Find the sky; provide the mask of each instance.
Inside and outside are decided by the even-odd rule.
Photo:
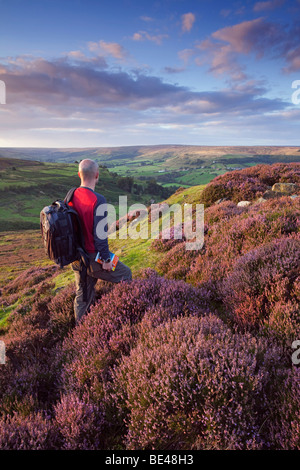
[[[300,0],[235,1],[205,0],[123,0],[32,0],[0,0],[0,147],[104,147],[172,144],[197,145],[299,145],[300,103]]]

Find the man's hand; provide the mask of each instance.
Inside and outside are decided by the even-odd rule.
[[[102,263],[102,267],[103,269],[108,271],[112,271],[112,263],[111,261],[107,263],[105,262]]]

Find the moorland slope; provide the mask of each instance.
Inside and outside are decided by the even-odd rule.
[[[253,449],[300,449],[299,414],[300,395],[299,388],[300,370],[292,359],[294,341],[300,339],[300,163],[259,166],[219,176],[205,187],[178,191],[171,201],[205,203],[205,241],[200,251],[187,251],[185,239],[160,239],[147,241],[142,264],[136,255],[131,258],[132,268],[137,261],[134,278],[130,284],[123,283],[113,286],[99,281],[97,289],[97,301],[82,323],[75,328],[73,313],[74,286],[72,282],[59,285],[60,270],[49,263],[30,266],[1,286],[2,308],[10,309],[0,336],[6,345],[7,363],[0,367],[0,449],[7,449]],[[114,249],[123,249],[124,239],[112,241]],[[145,242],[141,240],[132,249],[138,250]]]

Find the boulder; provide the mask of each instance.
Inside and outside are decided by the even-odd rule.
[[[252,203],[249,201],[242,201],[238,202],[237,206],[240,207],[246,207],[250,205]]]
[[[271,190],[268,190],[264,192],[262,196],[265,200],[276,198],[278,198],[286,194],[275,191]]]
[[[272,191],[274,192],[278,192],[286,195],[295,194],[293,193],[297,192],[297,185],[294,183],[275,183],[272,187]]]
[[[228,198],[220,198],[222,199],[218,199],[215,203],[217,205],[222,203],[223,202],[228,200]]]
[[[260,204],[266,202],[267,199],[266,199],[262,197],[258,198],[255,202],[255,204]]]

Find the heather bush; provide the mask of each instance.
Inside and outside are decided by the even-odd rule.
[[[39,413],[33,413],[27,416],[24,416],[14,412],[12,415],[8,415],[0,420],[0,450],[47,450],[55,448],[55,432],[53,429],[49,420],[45,418]]]
[[[269,186],[273,186],[276,182],[299,183],[300,181],[300,163],[277,163],[270,165],[262,164],[258,165],[242,170],[243,173],[252,177],[257,178],[262,182]]]
[[[237,260],[232,271],[224,281],[221,288],[223,301],[228,311],[238,324],[250,326],[267,325],[279,333],[283,332],[288,335],[300,333],[300,325],[299,296],[297,292],[297,286],[299,286],[300,270],[299,264],[300,254],[300,239],[299,234],[274,240],[268,244],[260,246],[246,254]]]
[[[199,251],[185,251],[185,242],[178,243],[174,246],[164,243],[160,240],[156,241],[156,249],[162,252],[157,266],[158,272],[171,279],[181,279],[186,280],[194,285],[199,285],[214,290],[217,298],[218,282],[224,278],[230,271],[237,258],[243,255],[258,246],[262,245],[282,236],[294,233],[299,233],[300,227],[300,198],[293,200],[288,197],[268,201],[263,204],[249,207],[237,207],[232,201],[226,201],[206,209],[205,214],[204,247]]]
[[[271,200],[265,203],[261,206],[254,206],[250,208],[243,208],[243,212],[238,215],[226,216],[221,218],[210,226],[205,237],[205,243],[203,249],[195,259],[186,275],[186,280],[194,285],[200,285],[209,287],[215,291],[215,297],[219,299],[219,282],[226,278],[231,271],[237,259],[249,252],[257,246],[262,246],[280,237],[295,233],[299,233],[300,227],[300,202],[297,200],[292,200],[288,198],[281,198],[281,200]],[[223,206],[228,207],[228,203],[225,202],[220,204],[219,212]],[[164,257],[161,261],[162,264]]]
[[[258,180],[250,177],[242,173],[243,169],[240,172],[236,171],[225,174],[216,178],[206,186],[201,195],[201,202],[207,207],[220,199],[229,199],[236,203],[242,200],[249,200],[251,201],[261,196],[269,187]]]
[[[170,222],[170,229],[166,229],[161,231],[158,238],[153,240],[151,247],[154,251],[163,252],[167,251],[178,244],[178,243],[182,243],[185,239],[184,232],[184,225],[181,223],[175,226],[174,227],[174,223]]]
[[[100,406],[90,402],[87,395],[81,399],[74,393],[70,393],[62,397],[60,402],[55,407],[55,420],[56,426],[59,432],[60,440],[60,449],[69,450],[100,450],[102,441],[101,437],[104,420],[103,413]]]
[[[279,353],[277,349],[262,339],[257,339],[250,335],[233,333],[221,320],[214,315],[204,316],[183,317],[165,322],[155,328],[150,328],[147,320],[142,327],[138,341],[128,356],[123,358],[114,370],[112,386],[119,413],[124,417],[128,430],[125,440],[126,448],[131,450],[144,449],[261,449],[270,447],[268,431],[264,424],[269,417],[272,409],[270,402],[277,396],[278,382],[285,377],[287,371],[276,363]]]
[[[215,178],[206,186],[201,195],[201,201],[207,208],[220,199],[225,198],[237,203],[242,200],[247,200],[252,201],[260,197],[268,189],[274,184],[278,182],[287,182],[300,183],[300,163],[290,163],[288,164],[260,165],[249,168],[228,172]]]
[[[195,259],[199,255],[198,251],[190,250],[186,250],[186,244],[184,243],[177,244],[170,248],[169,248],[168,252],[158,261],[157,266],[157,270],[167,278],[172,279],[185,280],[186,276],[189,271],[192,264]]]
[[[8,283],[3,289],[3,294],[10,294],[18,292],[18,293],[26,288],[34,286],[51,277],[55,276],[58,272],[58,268],[52,265],[43,268],[41,267],[31,267],[24,271],[14,279]]]
[[[63,385],[67,390],[79,392],[90,391],[92,397],[94,392],[101,399],[103,391],[100,382],[110,378],[110,369],[121,356],[128,354],[138,335],[138,324],[149,310],[158,307],[174,312],[184,314],[205,310],[204,301],[201,307],[201,294],[194,288],[181,281],[169,281],[159,276],[153,271],[148,271],[142,278],[133,280],[129,283],[120,283],[109,293],[104,295],[100,301],[93,307],[83,323],[75,330],[73,334],[64,341],[62,355],[64,366]]]
[[[156,325],[173,317],[189,314],[193,315],[202,314],[205,310],[205,304],[201,300],[201,295],[196,289],[182,281],[170,281],[160,277],[153,271],[147,270],[140,279],[136,279],[128,283],[122,283],[115,285],[111,292],[104,295],[100,301],[93,307],[81,325],[77,327],[72,336],[68,337],[64,342],[60,358],[62,365],[62,375],[61,390],[65,393],[75,393],[80,397],[88,392],[91,402],[96,404],[103,403],[105,415],[105,422],[102,440],[109,446],[117,445],[118,437],[124,428],[123,421],[110,397],[110,386],[112,370],[116,363],[123,357],[129,354],[139,336],[141,322],[146,317]]]
[[[7,364],[0,371],[0,391],[2,398],[0,408],[0,413],[9,414],[25,407],[31,412],[41,409],[47,409],[59,397],[58,380],[60,372],[56,349],[58,345],[71,330],[73,323],[73,307],[74,289],[68,288],[63,290],[55,297],[35,297],[30,308],[25,315],[23,310],[15,310],[9,320],[9,329],[5,339]]]
[[[216,223],[235,216],[238,216],[246,212],[247,212],[248,208],[242,207],[237,206],[236,204],[231,201],[223,201],[216,205],[209,207],[205,210],[205,222],[210,226]]]
[[[9,414],[15,411],[19,412],[25,409],[31,412],[42,409],[46,409],[54,401],[58,398],[58,391],[55,386],[58,371],[52,366],[50,362],[39,360],[30,363],[25,360],[21,367],[11,369],[11,373],[8,377],[8,381],[1,386],[1,398],[0,413]]]
[[[73,305],[75,296],[75,283],[71,283],[71,284],[57,293],[50,301],[48,305],[49,311],[49,319],[48,328],[49,332],[53,339],[59,340],[63,340],[65,338],[75,325],[74,309]]]
[[[74,309],[75,287],[75,283],[71,283],[56,294],[49,303],[49,318],[48,331],[52,338],[58,341],[62,340],[71,332],[75,325]],[[98,281],[95,290],[95,299],[99,301],[104,294],[110,292],[112,287],[110,284],[103,281]]]
[[[299,385],[300,381],[300,368],[294,366],[285,380],[283,385],[280,389],[276,402],[273,404],[281,411],[275,415],[269,424],[270,428],[270,433],[274,448],[278,450],[300,450],[300,410],[299,406],[300,400],[300,389]]]

